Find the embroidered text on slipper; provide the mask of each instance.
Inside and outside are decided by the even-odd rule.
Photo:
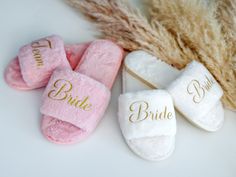
[[[172,119],[173,115],[172,116],[172,112],[168,111],[168,107],[166,106],[164,106],[162,111],[161,111],[157,109],[155,111],[151,111],[149,107],[150,107],[148,102],[146,101],[136,101],[132,103],[131,103],[129,107],[129,109],[131,113],[129,117],[129,121],[133,123],[139,122],[143,121],[147,119],[153,120],[157,120]]]
[[[206,92],[210,91],[210,90],[215,82],[213,78],[209,78],[206,74],[205,76],[206,80],[202,83],[199,83],[201,82],[195,79],[190,82],[187,87],[187,90],[188,94],[193,95],[193,102],[195,103],[199,103],[204,99]]]
[[[52,46],[51,41],[47,39],[41,39],[43,40],[32,42],[31,44],[33,56],[38,67],[40,67],[44,65],[43,62],[42,55],[40,51],[40,48],[50,48],[51,50]]]
[[[68,104],[77,108],[81,109],[85,111],[90,111],[92,106],[89,102],[89,96],[84,97],[83,99],[79,99],[78,96],[74,97],[70,94],[73,88],[73,86],[71,82],[67,80],[62,79],[57,79],[53,85],[54,88],[53,89],[49,91],[48,96],[51,99],[60,101],[64,101]]]

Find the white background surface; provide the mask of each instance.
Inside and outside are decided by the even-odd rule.
[[[70,145],[58,145],[48,142],[42,135],[40,131],[40,122],[41,116],[39,112],[40,100],[43,89],[27,92],[17,91],[8,87],[4,81],[3,76],[4,69],[8,63],[17,53],[20,46],[38,38],[53,34],[57,34],[62,36],[66,43],[72,43],[88,41],[94,39],[97,33],[95,27],[85,20],[77,13],[61,0],[23,0],[19,1],[7,0],[6,1],[0,0],[0,111],[0,177],[93,177],[91,176],[112,177],[133,176],[138,177],[145,176],[149,177],[156,176],[165,177],[169,176],[182,177],[197,177],[201,176],[212,177],[236,177],[236,113],[225,111],[225,125],[219,132],[213,133],[208,133],[194,127],[178,115],[177,120],[178,129],[176,141],[176,149],[173,155],[169,159],[155,163],[146,161],[141,159],[131,152],[122,137],[117,120],[117,99],[121,91],[121,78],[119,76],[112,90],[112,99],[106,114],[93,135],[88,139],[80,144]],[[136,0],[134,4],[139,4]]]

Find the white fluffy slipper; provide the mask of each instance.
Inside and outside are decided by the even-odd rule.
[[[146,90],[150,88],[146,84],[139,80],[135,78],[123,69],[123,90],[124,94],[119,97],[119,114],[118,112],[120,126],[124,137],[127,143],[131,150],[144,159],[153,161],[157,161],[165,159],[171,155],[174,150],[175,146],[176,121],[173,103],[172,99],[170,95],[167,91],[161,90]]]
[[[207,131],[216,131],[222,127],[224,120],[224,110],[222,104],[220,100],[223,94],[221,87],[207,69],[201,64],[196,61],[194,61],[187,65],[184,69],[180,71],[173,67],[165,63],[153,56],[143,51],[134,51],[126,56],[125,61],[125,69],[128,74],[134,78],[140,80],[146,87],[153,88],[166,88],[171,95],[174,101],[175,107],[191,122],[195,125]]]

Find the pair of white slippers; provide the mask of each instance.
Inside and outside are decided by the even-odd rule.
[[[129,147],[138,155],[145,159],[153,161],[157,161],[165,159],[171,155],[175,148],[176,120],[174,107],[188,120],[195,125],[207,131],[212,132],[219,130],[222,126],[224,121],[224,110],[220,99],[223,94],[221,87],[207,69],[201,64],[196,61],[193,61],[180,71],[149,54],[143,51],[134,51],[126,56],[123,69],[123,93],[119,98],[119,114],[118,112],[120,126],[124,137]]]

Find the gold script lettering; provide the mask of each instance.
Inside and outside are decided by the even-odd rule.
[[[214,80],[209,78],[209,77],[205,75],[206,81],[205,79],[204,83],[201,83],[197,80],[193,80],[188,84],[187,89],[187,93],[191,95],[193,95],[193,102],[196,103],[200,103],[204,98],[207,91],[211,91],[210,90],[212,87],[214,83]]]
[[[150,111],[149,108],[149,103],[145,101],[135,101],[137,102],[133,102],[129,107],[129,109],[131,113],[129,117],[129,121],[132,123],[135,123],[143,121],[147,119],[153,120],[157,120],[172,119],[172,113],[168,111],[168,110],[167,106],[164,106],[164,110],[162,111],[160,111],[156,110],[156,112]]]
[[[59,100],[64,100],[66,99],[68,95],[67,96],[68,92],[70,92],[72,89],[72,85],[69,81],[61,79],[57,80],[54,84],[54,88],[56,88],[52,90],[48,93],[48,97],[52,99]]]
[[[56,81],[55,82],[53,85],[53,89],[49,91],[48,96],[51,99],[60,101],[64,101],[71,106],[73,106],[76,108],[82,109],[82,110],[86,111],[90,111],[92,106],[89,102],[89,96],[84,97],[86,98],[81,99],[80,100],[78,96],[74,97],[71,97],[73,96],[69,93],[72,91],[73,87],[72,83],[70,81],[62,79],[60,79]]]
[[[50,48],[51,50],[52,46],[51,41],[47,39],[44,39],[44,40],[33,42],[31,44],[33,56],[36,62],[36,64],[39,68],[40,67],[44,65],[43,62],[42,56],[40,50],[38,49],[43,48]]]
[[[147,110],[149,106],[147,102],[143,101],[137,101],[133,103],[132,103],[129,108],[131,112],[135,112],[134,113],[130,115],[129,120],[129,121],[133,123],[135,122],[139,122],[144,120],[148,117],[148,113]],[[143,113],[145,114],[142,118],[141,115]]]

